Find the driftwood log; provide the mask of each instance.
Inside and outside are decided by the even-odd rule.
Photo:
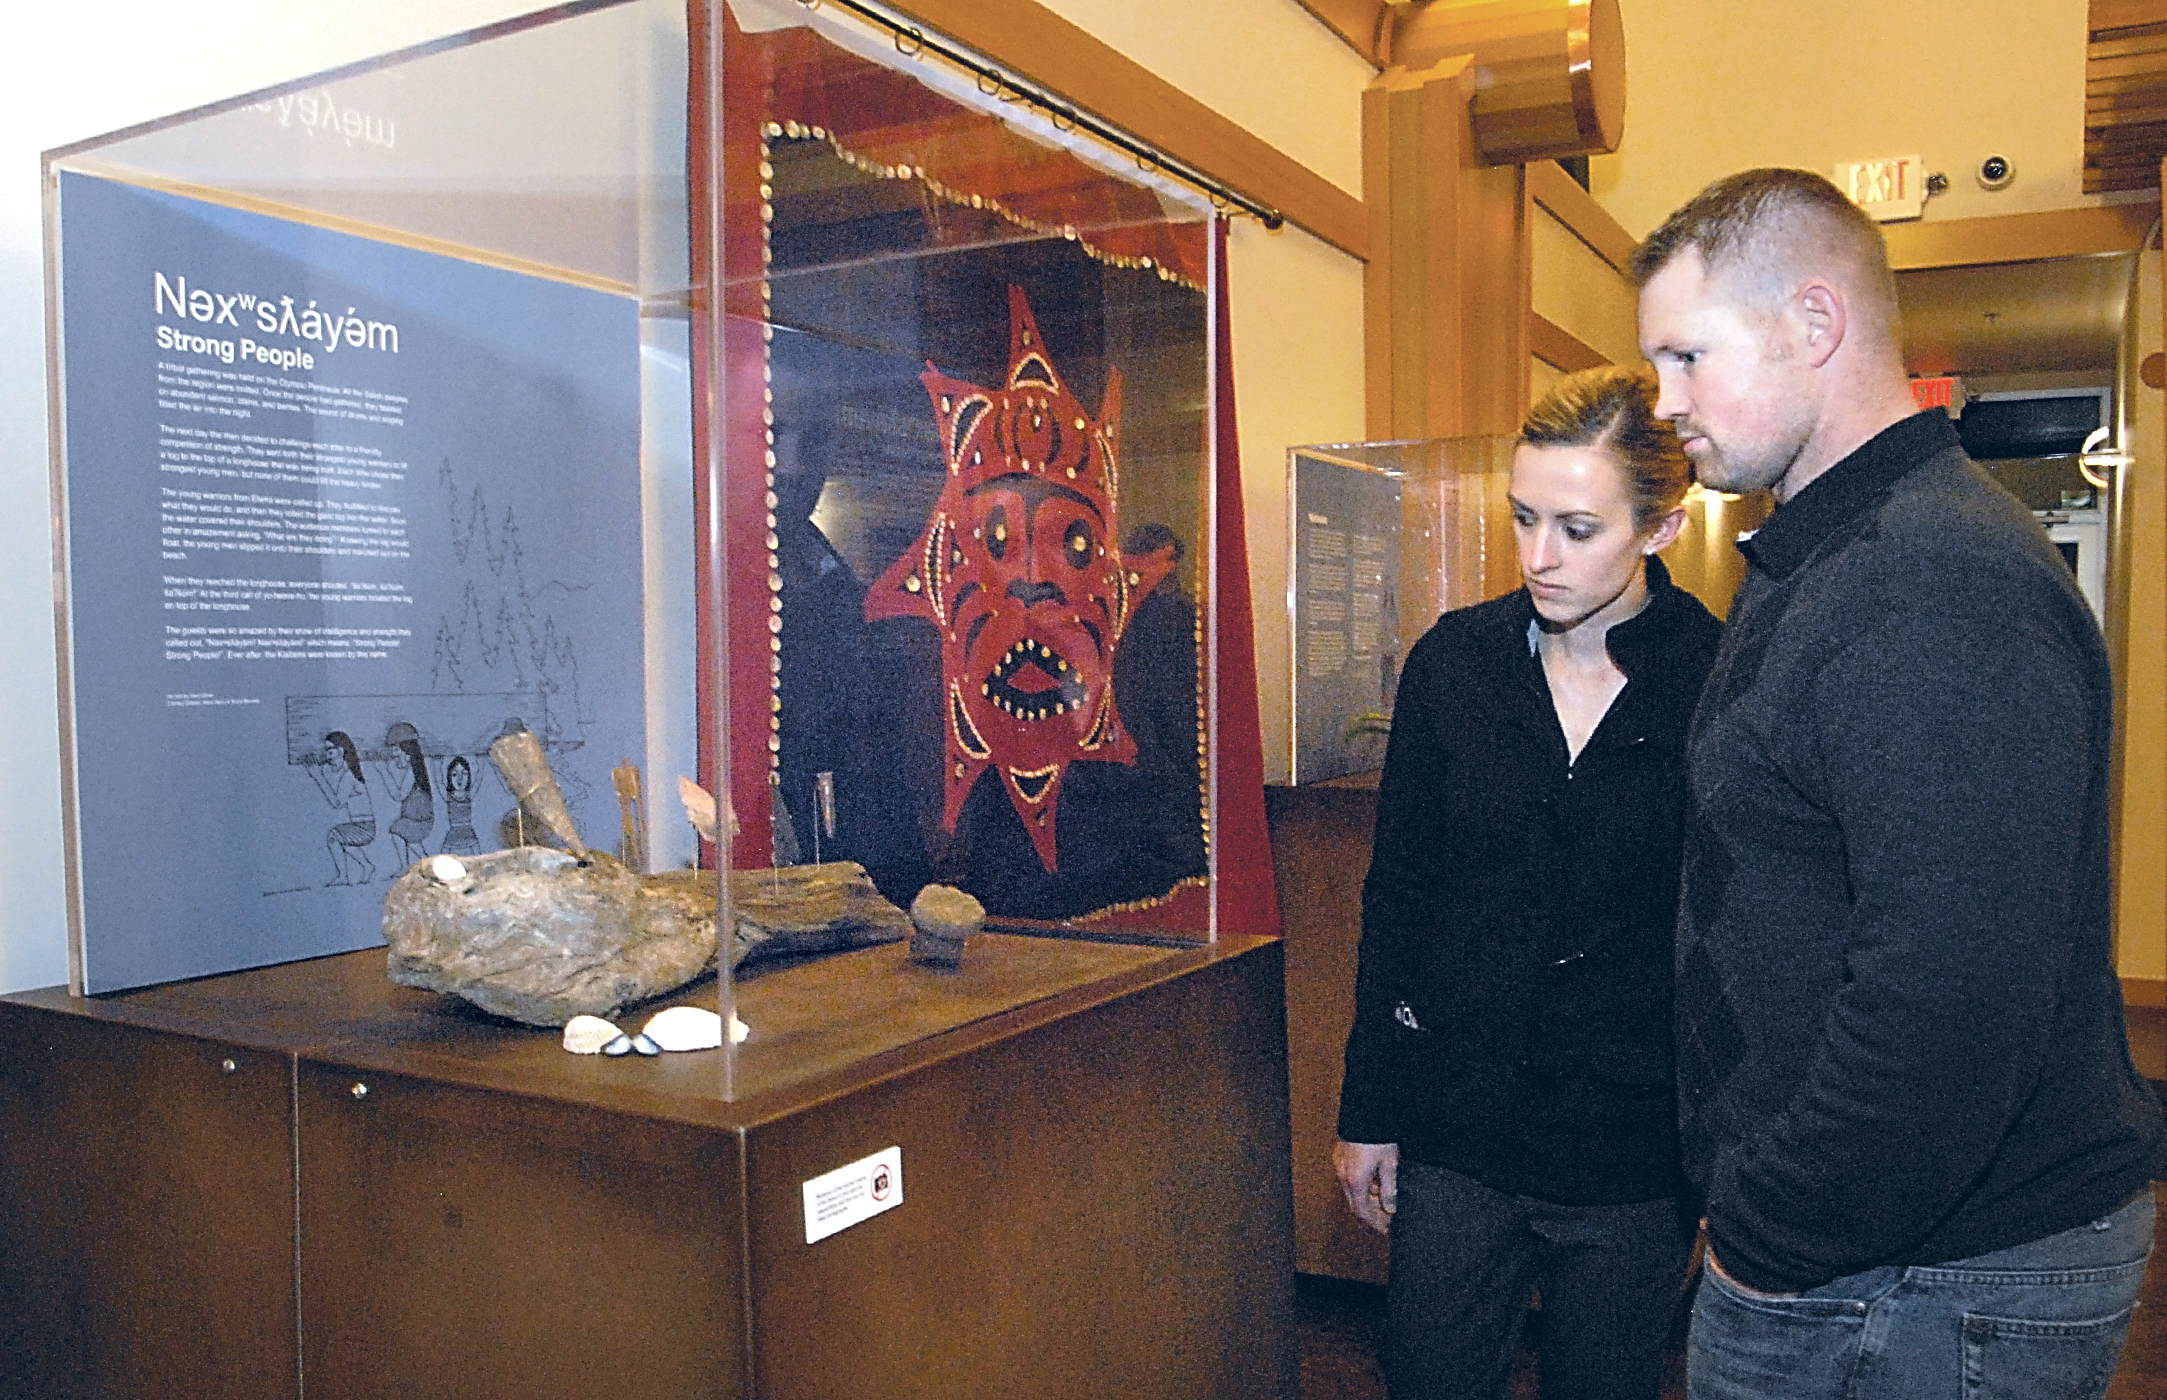
[[[582,857],[551,848],[529,846],[448,863],[441,857],[420,861],[395,882],[384,905],[389,975],[398,984],[456,995],[495,1015],[537,1026],[560,1026],[576,1015],[612,1016],[624,1007],[667,994],[716,969],[717,953],[715,884],[712,872],[677,871],[645,876],[596,851]],[[732,873],[732,968],[765,959],[834,951],[900,940],[913,932],[909,915],[883,898],[857,863],[834,863]]]

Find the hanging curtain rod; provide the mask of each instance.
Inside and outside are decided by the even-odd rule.
[[[1104,142],[1131,155],[1144,170],[1157,169],[1204,192],[1216,206],[1230,207],[1257,218],[1267,229],[1276,231],[1284,225],[1284,216],[1274,208],[1247,197],[1166,152],[1085,114],[1036,86],[927,35],[923,31],[858,0],[796,0],[809,11],[829,3],[889,30],[900,55],[914,58],[930,52],[975,76],[981,93],[1005,101],[1021,101],[1044,112],[1057,130],[1082,129]]]

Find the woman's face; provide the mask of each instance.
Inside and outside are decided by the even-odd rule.
[[[1666,520],[1647,533],[1635,530],[1626,473],[1607,450],[1597,447],[1522,445],[1516,450],[1510,477],[1510,503],[1522,576],[1540,617],[1557,628],[1570,628],[1596,617],[1615,621],[1638,609],[1641,599],[1639,584],[1644,557],[1668,541],[1677,528]]]

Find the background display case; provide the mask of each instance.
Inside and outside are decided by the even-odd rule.
[[[1443,613],[1510,590],[1518,577],[1506,495],[1513,443],[1509,435],[1411,441],[1304,446],[1288,450],[1288,473],[1292,736],[1291,781],[1303,784],[1379,769],[1400,666],[1408,651]]]
[[[0,1162],[11,1386],[58,1394],[291,1394],[407,1395],[451,1374],[476,1396],[610,1385],[670,1394],[1093,1394],[1180,1379],[1183,1394],[1291,1394],[1291,1265],[1281,980],[1264,829],[1220,248],[1208,201],[874,24],[786,0],[579,2],[49,154],[49,285],[73,985],[0,1000]],[[734,881],[798,862],[855,860],[898,905],[935,880],[976,894],[989,916],[957,971],[915,963],[903,943],[733,968],[674,996],[749,1025],[744,1043],[661,1059],[572,1057],[541,1032],[384,980],[379,923],[387,884],[419,859],[537,839],[486,756],[495,737],[524,728],[541,740],[586,845],[640,872],[714,881],[725,931]],[[677,805],[680,775],[722,798],[720,841],[699,840]],[[212,1297],[235,1344],[197,1345],[180,1308]],[[863,1216],[826,1235],[836,1181]]]

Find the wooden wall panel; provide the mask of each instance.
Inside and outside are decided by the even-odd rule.
[[[1303,1272],[1380,1283],[1385,1282],[1389,1251],[1386,1239],[1358,1222],[1346,1208],[1331,1163],[1346,1037],[1352,1023],[1362,884],[1369,865],[1376,791],[1356,778],[1294,788],[1268,789],[1267,800],[1285,935],[1297,1268]]]
[[[1636,288],[1538,203],[1531,212],[1530,229],[1533,258],[1530,311],[1597,351],[1606,362],[1632,363],[1639,360]]]
[[[1614,270],[1625,274],[1638,241],[1555,161],[1541,161],[1526,167],[1531,198],[1585,243]]]
[[[1567,330],[1537,313],[1530,311],[1528,318],[1529,351],[1535,359],[1566,374],[1617,362],[1614,358],[1589,345]],[[1531,385],[1531,397],[1539,397],[1539,392]]]
[[[1531,209],[1521,166],[1486,167],[1474,145],[1468,107],[1471,90],[1466,59],[1452,59],[1420,72],[1391,69],[1365,93],[1365,149],[1372,169],[1385,177],[1372,194],[1373,229],[1385,241],[1369,264],[1367,298],[1372,377],[1369,434],[1373,438],[1450,437],[1515,431],[1528,401],[1528,306],[1532,265],[1528,226]]]
[[[2096,0],[2089,6],[2082,187],[2085,194],[2160,187],[2160,160],[2167,151],[2167,4],[2159,0]]]

